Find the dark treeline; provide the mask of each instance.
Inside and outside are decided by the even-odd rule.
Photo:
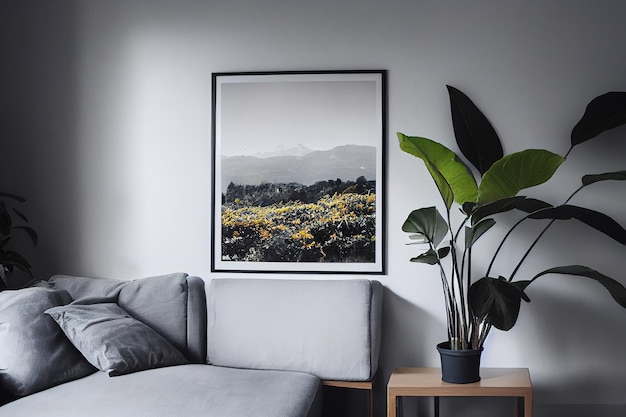
[[[323,181],[319,181],[309,186],[296,183],[265,183],[258,185],[237,185],[231,182],[227,188],[226,194],[222,194],[222,204],[228,204],[262,206],[268,206],[282,202],[297,201],[304,203],[314,203],[318,201],[326,195],[330,195],[346,193],[366,194],[375,192],[376,185],[375,181],[368,181],[365,177],[361,176],[354,181],[344,181],[340,179]]]

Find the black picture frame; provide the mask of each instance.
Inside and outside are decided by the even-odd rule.
[[[385,274],[386,238],[385,218],[387,115],[387,72],[383,69],[330,71],[223,72],[212,74],[212,189],[211,272],[228,272],[366,274]]]

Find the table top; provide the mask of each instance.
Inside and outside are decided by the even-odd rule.
[[[400,396],[530,396],[532,392],[532,385],[528,368],[480,368],[481,380],[475,383],[463,384],[455,384],[442,381],[440,368],[397,368],[392,372],[387,388],[389,394]]]

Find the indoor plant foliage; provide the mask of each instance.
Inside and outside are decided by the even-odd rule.
[[[13,274],[16,269],[27,273],[32,277],[32,268],[30,264],[24,256],[12,249],[11,240],[14,232],[20,230],[28,235],[33,244],[37,244],[38,237],[34,229],[28,225],[28,218],[20,211],[14,207],[7,206],[7,203],[12,202],[22,203],[26,200],[19,196],[12,194],[0,192],[0,290],[7,288],[8,284],[8,278]]]
[[[426,207],[411,212],[402,227],[417,243],[427,245],[426,249],[410,261],[435,265],[440,270],[447,315],[449,345],[452,350],[481,349],[492,327],[504,330],[512,329],[517,319],[522,301],[530,301],[525,291],[537,278],[549,274],[583,277],[594,280],[606,288],[615,301],[626,308],[626,288],[615,280],[591,268],[580,265],[556,266],[537,273],[529,279],[519,279],[516,273],[536,243],[556,220],[578,220],[621,244],[626,245],[626,230],[610,217],[591,209],[569,204],[573,196],[590,185],[600,181],[626,179],[626,171],[622,171],[583,176],[581,185],[562,204],[557,205],[517,194],[524,189],[547,182],[574,148],[608,130],[626,123],[626,93],[620,92],[607,93],[591,101],[581,119],[572,131],[570,148],[564,157],[544,149],[530,149],[505,156],[497,133],[485,116],[464,93],[448,85],[455,138],[460,151],[480,175],[480,182],[476,181],[469,166],[453,151],[433,140],[398,133],[400,149],[421,159],[432,177],[443,200],[445,211],[443,216],[436,207]],[[521,253],[508,276],[494,276],[491,271],[493,263],[502,247],[520,226],[534,220],[543,220],[544,227],[525,253]],[[514,210],[520,212],[520,219],[511,227],[495,250],[486,271],[477,271],[472,266],[472,247],[482,235],[495,225],[497,214]],[[451,211],[456,204],[462,213],[461,217]]]

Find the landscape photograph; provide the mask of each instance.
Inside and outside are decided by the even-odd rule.
[[[382,79],[380,73],[357,73],[291,74],[272,73],[260,75],[225,75],[216,77],[214,128],[213,267],[216,271],[380,272],[382,268],[382,234],[381,217],[383,132],[382,127]]]

